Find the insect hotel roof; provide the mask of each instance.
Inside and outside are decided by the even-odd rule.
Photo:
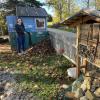
[[[98,23],[96,22],[100,23],[100,11],[92,9],[86,9],[88,8],[84,9],[83,9],[79,11],[79,12],[72,16],[68,18],[61,22],[62,25],[73,26],[73,27],[79,24],[86,23]]]

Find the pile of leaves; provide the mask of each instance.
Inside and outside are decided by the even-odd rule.
[[[55,53],[55,49],[54,49],[52,44],[51,43],[50,38],[47,38],[45,39],[39,43],[35,45],[31,48],[32,49],[28,51],[36,54],[48,55],[53,54]]]

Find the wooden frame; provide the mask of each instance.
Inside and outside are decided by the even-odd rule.
[[[77,62],[76,60],[77,66],[77,78],[80,74],[80,64],[79,51],[79,43],[80,31],[80,25],[81,24],[77,25],[77,45],[76,43],[77,47]]]
[[[45,18],[35,18],[35,21],[36,29],[41,30],[41,29],[45,29],[46,27],[45,22]],[[42,26],[44,27],[38,27],[37,22],[37,20],[43,20],[44,25]]]

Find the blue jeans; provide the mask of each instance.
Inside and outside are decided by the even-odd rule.
[[[20,35],[20,37],[19,35],[17,39],[18,43],[18,53],[21,53],[21,50],[25,51],[25,35]]]

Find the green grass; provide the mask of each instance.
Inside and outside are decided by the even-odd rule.
[[[43,100],[50,100],[50,98],[55,98],[56,94],[59,92],[59,88],[62,83],[69,84],[71,83],[68,81],[67,80],[67,75],[66,70],[70,67],[71,63],[65,58],[63,56],[54,54],[52,55],[35,55],[33,52],[33,54],[21,57],[15,56],[17,55],[5,54],[0,54],[1,58],[0,61],[0,67],[12,69],[12,70],[16,72],[12,75],[14,75],[17,82],[17,87],[18,91],[23,90],[27,90],[25,91],[31,92],[36,96],[37,96]],[[32,68],[32,70],[30,70],[30,65]]]

